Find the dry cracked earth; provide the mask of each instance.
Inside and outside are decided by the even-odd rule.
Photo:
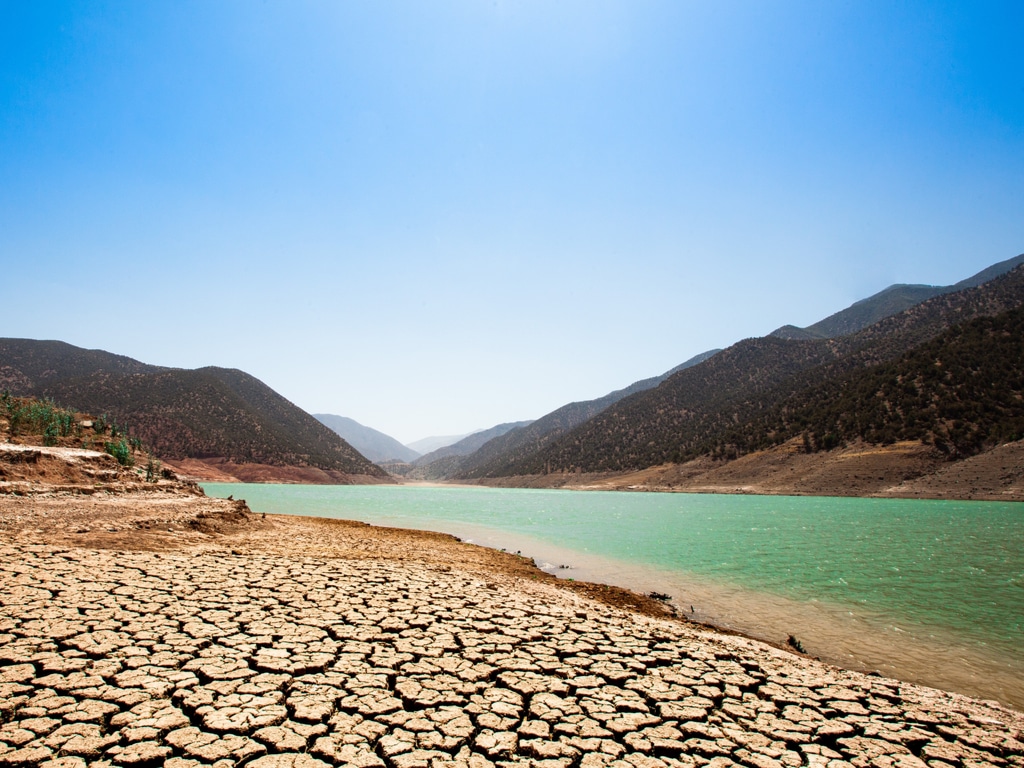
[[[177,544],[137,548],[57,537],[0,529],[0,766],[297,766],[342,765],[395,768],[512,765],[644,768],[648,766],[828,766],[1024,766],[1024,717],[991,703],[834,668],[742,637],[720,635],[679,621],[637,615],[519,575],[431,560],[429,540],[410,533],[411,550],[385,543],[371,527],[345,528],[270,518],[258,535],[194,533]],[[289,545],[305,537],[310,546]]]

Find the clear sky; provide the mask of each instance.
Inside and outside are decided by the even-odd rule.
[[[672,367],[697,353],[789,324],[808,325],[894,282],[948,284],[1024,251],[1024,3],[964,2],[589,0],[585,2],[182,0],[58,2],[0,0],[0,264],[3,273],[2,336],[56,339],[180,368],[216,365],[245,369],[306,410],[342,414],[406,441],[540,416],[569,401],[593,398]]]

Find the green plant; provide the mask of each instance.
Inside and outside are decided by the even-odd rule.
[[[74,412],[63,409],[48,400],[41,401],[16,399],[9,397],[0,398],[0,402],[8,413],[10,431],[12,436],[24,432],[31,434],[41,434],[45,446],[56,445],[57,437],[64,437],[76,433],[78,426]]]
[[[126,441],[123,439],[117,442],[107,442],[104,449],[117,460],[120,465],[127,467],[131,467],[134,463],[130,447]]]
[[[154,483],[159,481],[161,473],[161,463],[153,458],[152,454],[150,454],[146,465],[145,476],[146,481]]]

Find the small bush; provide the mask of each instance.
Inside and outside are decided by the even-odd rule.
[[[123,439],[117,442],[109,442],[105,444],[105,450],[117,460],[120,465],[127,467],[133,466],[134,462],[129,444]]]

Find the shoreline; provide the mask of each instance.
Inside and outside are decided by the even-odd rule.
[[[60,755],[64,766],[94,764],[193,766],[246,761],[258,767],[351,763],[368,768],[522,765],[601,766],[702,766],[716,760],[756,766],[838,765],[886,757],[891,765],[957,764],[1024,765],[1024,715],[992,703],[830,666],[753,640],[593,601],[610,591],[599,584],[570,589],[520,558],[462,542],[448,535],[294,516],[253,514],[243,503],[167,491],[145,494],[0,498],[0,604],[0,679],[4,680],[0,765],[40,765]]]
[[[546,577],[553,577],[561,588],[578,591],[583,584],[614,588],[646,598],[658,594],[654,607],[669,608],[668,616],[717,632],[741,636],[788,651],[787,637],[799,642],[809,657],[852,671],[883,676],[984,699],[994,699],[1019,708],[1024,707],[1024,666],[1000,656],[987,655],[949,630],[942,641],[935,637],[933,628],[916,626],[902,620],[897,628],[874,616],[850,615],[847,607],[819,601],[803,602],[773,594],[707,580],[684,579],[658,569],[558,547],[527,536],[470,524],[433,525],[438,521],[426,521],[423,527],[409,527],[407,522],[376,522],[346,518],[318,518],[369,525],[375,528],[410,530],[451,536],[496,552],[520,557]],[[985,681],[1001,681],[996,686]]]
[[[783,647],[792,636],[813,656],[848,669],[871,672],[977,697],[996,699],[1024,709],[1024,657],[1004,631],[997,637],[957,629],[958,623],[926,622],[919,616],[853,602],[831,602],[826,594],[804,599],[769,590],[766,585],[680,572],[599,552],[598,543],[581,540],[560,544],[532,536],[528,528],[505,529],[493,513],[473,523],[474,516],[431,514],[433,509],[445,510],[455,501],[442,494],[435,504],[433,491],[408,499],[396,489],[378,500],[376,491],[353,489],[339,497],[311,487],[297,496],[254,485],[242,492],[258,511],[353,519],[376,525],[443,532],[499,550],[531,557],[544,572],[565,580],[580,580],[617,586],[645,595],[656,593],[667,598],[683,617]],[[226,486],[214,486],[209,492],[225,496],[238,491]],[[405,489],[411,497],[416,488]]]
[[[1024,440],[1004,444],[981,454],[953,462],[940,458],[932,448],[917,442],[901,442],[890,445],[871,445],[860,442],[828,452],[804,453],[798,440],[727,461],[698,458],[682,464],[664,464],[637,470],[589,473],[567,472],[452,481],[407,480],[404,476],[390,475],[385,484],[424,486],[533,488],[637,492],[923,499],[969,501],[1024,501]],[[350,477],[340,481],[308,468],[229,464],[224,460],[166,462],[182,477],[199,482],[307,483],[318,484],[381,484],[380,478]]]
[[[754,452],[727,462],[703,457],[681,464],[658,465],[639,470],[592,473],[568,472],[479,479],[461,482],[488,487],[569,489],[635,492],[815,496],[993,501],[1024,501],[1024,441],[1006,443],[984,453],[954,462],[939,458],[932,448],[912,441],[883,446],[858,443],[833,451],[805,454],[799,441],[795,440],[773,448]]]
[[[573,579],[612,585],[644,595],[659,594],[681,619],[718,631],[737,634],[786,650],[789,636],[800,643],[808,656],[849,670],[882,675],[981,698],[994,698],[1020,707],[1024,706],[1024,662],[1001,653],[985,654],[976,642],[967,642],[954,630],[917,625],[908,620],[896,621],[859,608],[855,616],[848,606],[822,600],[802,601],[732,583],[679,575],[651,566],[619,561],[603,556],[567,550],[519,535],[494,530],[492,536],[481,535],[477,526],[444,526],[443,531],[501,551],[523,553],[542,571],[563,581]],[[986,682],[1000,680],[998,686]]]

